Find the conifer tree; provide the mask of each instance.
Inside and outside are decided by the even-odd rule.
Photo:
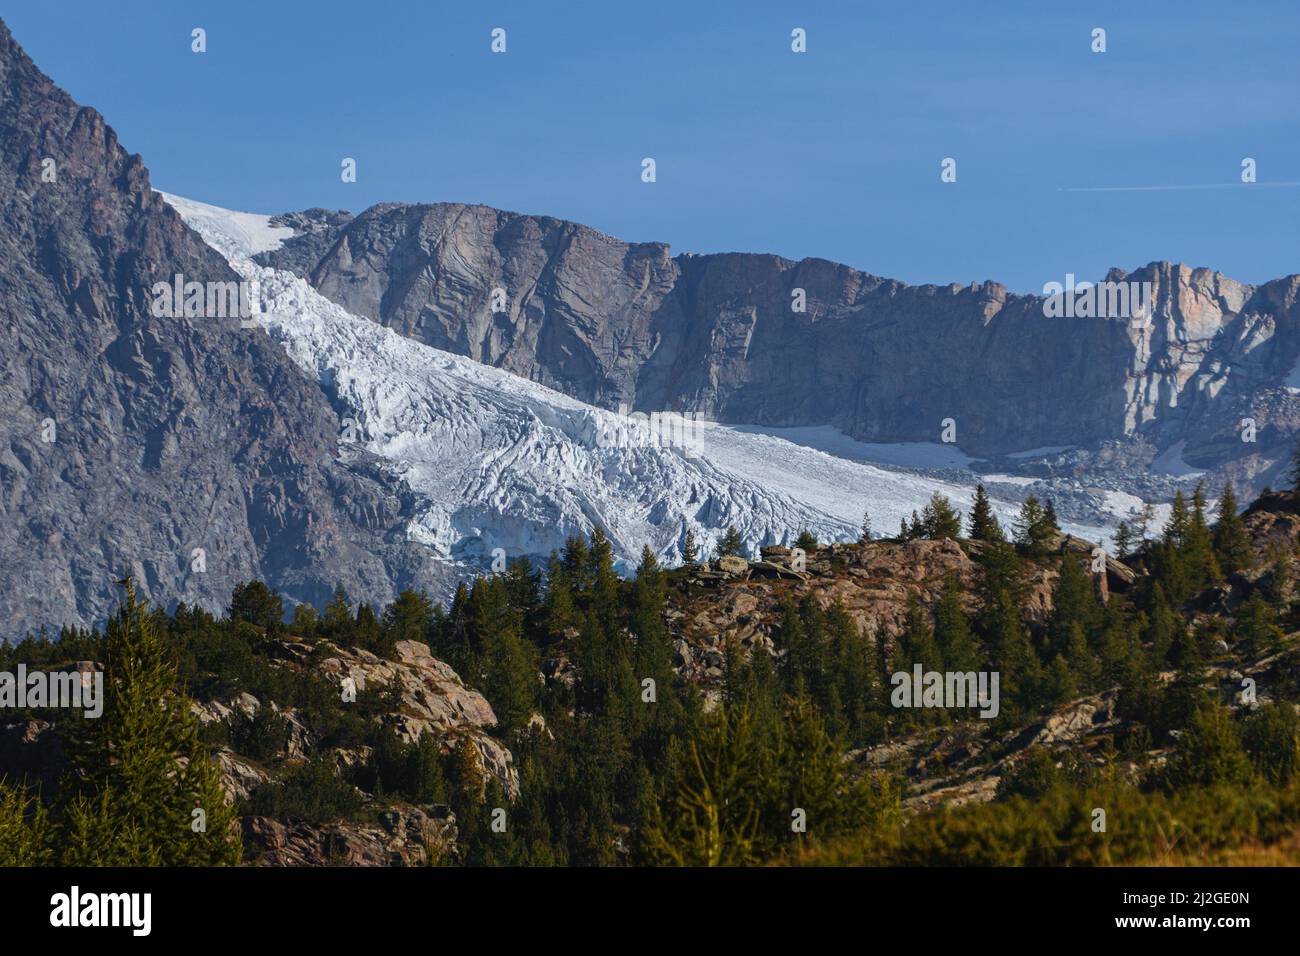
[[[546,595],[543,608],[547,631],[553,634],[557,634],[574,623],[576,619],[576,611],[569,573],[555,552],[552,552],[548,564],[548,575]]]
[[[1060,532],[1058,520],[1052,500],[1048,499],[1045,504],[1043,512],[1043,521],[1046,530],[1053,532]]]
[[[881,730],[878,710],[883,702],[880,685],[871,662],[869,643],[842,604],[837,601],[831,607],[827,615],[826,625],[831,644],[832,676],[842,715],[842,723],[850,739],[860,744],[875,743]]]
[[[1197,707],[1188,726],[1178,741],[1178,752],[1170,763],[1169,774],[1171,784],[1176,787],[1209,786],[1222,783],[1242,785],[1249,783],[1252,777],[1252,769],[1229,713],[1217,700],[1207,699]]]
[[[332,600],[326,607],[322,616],[322,623],[331,633],[331,639],[335,639],[334,633],[345,633],[350,635],[353,622],[353,618],[347,594],[342,585],[338,584],[335,589]]]
[[[699,558],[699,553],[697,544],[692,530],[687,528],[684,539],[682,549],[682,559],[684,564],[688,565],[695,564]]]
[[[896,669],[911,671],[916,664],[921,664],[924,671],[944,671],[944,661],[938,649],[928,615],[922,607],[915,593],[909,596],[903,630],[899,637],[899,659],[895,661]]]
[[[648,545],[643,550],[633,587],[633,598],[630,625],[636,640],[635,668],[638,682],[648,678],[655,680],[658,702],[667,703],[667,692],[673,680],[672,660],[673,654],[671,641],[662,616],[668,599],[665,575]]]
[[[924,537],[937,540],[959,538],[961,531],[961,515],[953,508],[949,499],[937,492],[932,495],[923,511],[921,522]]]
[[[1058,654],[1065,654],[1076,624],[1081,628],[1083,634],[1090,638],[1099,628],[1102,610],[1097,598],[1094,584],[1088,573],[1084,571],[1080,559],[1077,555],[1067,553],[1061,558],[1060,574],[1053,595],[1053,611],[1048,623],[1048,641],[1053,651]]]
[[[1141,549],[1149,539],[1155,519],[1155,505],[1150,502],[1144,501],[1134,521],[1134,529],[1136,540],[1136,548]]]
[[[816,549],[818,545],[817,539],[810,531],[805,529],[798,536],[794,545],[806,552]]]
[[[816,652],[809,647],[802,619],[797,606],[790,598],[782,602],[781,611],[782,615],[778,633],[779,646],[784,653],[781,658],[781,669],[785,686],[796,693],[806,692],[809,672],[816,670]]]
[[[975,540],[984,541],[998,541],[1003,540],[1004,535],[982,482],[977,485],[970,515],[970,537]]]
[[[597,526],[592,533],[589,560],[589,577],[592,589],[592,607],[601,617],[602,624],[608,628],[612,628],[618,602],[619,578],[614,569],[613,548],[601,527]]]
[[[48,825],[48,815],[38,796],[28,793],[25,788],[11,786],[0,779],[0,867],[26,867],[47,865],[52,857],[52,852],[47,842],[51,835]]]
[[[1276,648],[1283,636],[1281,629],[1275,624],[1276,616],[1273,610],[1264,598],[1260,590],[1256,589],[1237,611],[1237,617],[1233,630],[1234,639],[1241,644],[1246,653],[1253,657],[1264,656]]]
[[[394,644],[399,641],[427,642],[429,629],[432,625],[432,603],[425,592],[417,592],[407,589],[400,593],[396,599],[385,609],[382,620],[382,628],[387,643]]]
[[[1176,549],[1180,549],[1183,545],[1190,525],[1190,517],[1185,496],[1181,490],[1175,494],[1171,507],[1170,517],[1166,524],[1164,531],[1164,541]]]
[[[508,734],[525,726],[536,708],[538,663],[536,648],[522,637],[513,626],[488,632],[486,640],[485,669],[485,692],[498,719],[500,729]]]
[[[1022,713],[1036,711],[1041,700],[1043,678],[1041,665],[1022,623],[1018,604],[1005,588],[996,595],[994,607],[986,612],[990,653],[993,668],[999,673],[1002,714],[1011,717],[1018,711]]]
[[[1016,543],[1032,556],[1040,556],[1046,554],[1048,549],[1047,543],[1053,530],[1047,519],[1047,514],[1036,496],[1031,492],[1023,503],[1014,526]]]
[[[1157,581],[1152,588],[1151,608],[1146,639],[1151,644],[1152,663],[1158,669],[1165,666],[1181,628],[1181,624],[1168,602],[1161,584]]]
[[[866,543],[872,540],[873,532],[871,515],[869,510],[864,510],[859,535],[859,543]]]
[[[1192,503],[1182,546],[1182,557],[1189,576],[1189,582],[1193,593],[1215,582],[1220,576],[1220,570],[1215,558],[1212,539],[1206,516],[1206,502],[1203,482],[1198,482],[1193,492]]]
[[[1133,534],[1126,522],[1120,521],[1116,529],[1114,540],[1116,553],[1116,557],[1121,560],[1128,557],[1131,553],[1133,548]]]
[[[755,734],[751,709],[741,705],[703,717],[699,731],[672,752],[662,786],[649,808],[639,841],[640,853],[648,863],[675,866],[732,866],[753,863],[761,822],[763,789],[759,761],[763,748]]]
[[[284,614],[283,603],[277,591],[268,588],[262,581],[252,581],[236,586],[233,592],[229,615],[231,621],[244,621],[261,628],[268,633],[275,633],[281,628]]]
[[[227,805],[216,767],[211,763],[188,698],[178,692],[176,664],[163,640],[155,616],[137,601],[132,581],[124,579],[125,598],[107,627],[102,716],[77,720],[71,735],[69,767],[65,777],[64,823],[67,834],[64,862],[75,864],[106,847],[126,849],[121,842],[128,833],[132,842],[127,864],[214,865],[239,863],[242,843],[233,810]]]
[[[940,655],[947,670],[960,672],[977,671],[983,666],[982,654],[971,631],[969,619],[962,602],[962,589],[954,574],[946,579],[936,610],[935,637]]]
[[[1225,575],[1248,569],[1253,563],[1253,557],[1242,519],[1238,512],[1238,505],[1231,482],[1226,482],[1222,491],[1218,509],[1218,520],[1213,532],[1213,545],[1220,566]]]
[[[726,556],[742,556],[744,544],[742,539],[734,525],[729,525],[717,547],[717,553],[719,557]]]

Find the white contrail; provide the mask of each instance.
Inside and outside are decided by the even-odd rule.
[[[1165,191],[1217,189],[1244,187],[1291,187],[1300,186],[1300,181],[1280,181],[1278,182],[1191,184],[1183,185],[1108,186],[1090,187],[1059,187],[1057,191],[1082,192],[1146,191]]]

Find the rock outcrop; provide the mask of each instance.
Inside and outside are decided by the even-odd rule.
[[[467,687],[450,666],[432,656],[428,645],[413,641],[399,641],[396,646],[397,661],[386,660],[364,650],[354,649],[327,657],[319,663],[319,669],[330,682],[339,687],[349,678],[358,693],[372,687],[396,688],[400,707],[394,712],[383,715],[382,721],[406,743],[416,743],[424,733],[430,733],[447,747],[460,736],[468,736],[479,752],[484,769],[496,777],[507,797],[512,800],[519,795],[519,780],[510,751],[486,732],[497,726],[497,718],[487,700],[479,693]]]

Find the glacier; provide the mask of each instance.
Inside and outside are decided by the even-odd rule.
[[[353,442],[382,459],[419,497],[407,534],[456,576],[473,574],[520,555],[543,560],[570,536],[604,528],[623,572],[635,566],[645,545],[664,563],[677,564],[687,528],[707,556],[730,524],[735,526],[751,553],[761,544],[788,544],[805,528],[822,541],[857,540],[864,510],[869,512],[877,534],[893,534],[904,516],[921,509],[934,492],[947,495],[961,511],[968,509],[974,483],[964,484],[883,468],[826,451],[855,445],[829,436],[767,433],[751,427],[700,422],[691,442],[667,443],[643,421],[593,406],[507,372],[417,342],[342,309],[296,275],[251,262],[253,254],[278,247],[294,230],[270,224],[272,217],[229,210],[165,193],[160,194],[252,286],[264,312],[255,321],[332,400],[343,422],[339,453],[346,460]],[[1090,540],[1105,540],[1106,528],[1063,522],[1063,530]],[[1009,524],[1020,505],[993,499],[1000,521]]]

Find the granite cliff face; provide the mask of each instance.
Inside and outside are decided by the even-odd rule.
[[[345,308],[428,344],[475,358],[604,407],[693,410],[725,422],[772,426],[829,424],[867,441],[938,441],[943,419],[955,419],[958,444],[971,455],[990,456],[1049,446],[1093,446],[1141,438],[1149,459],[1180,442],[1184,461],[1204,468],[1230,464],[1239,477],[1255,477],[1284,457],[1300,421],[1300,398],[1285,385],[1300,355],[1299,276],[1250,287],[1205,269],[1155,262],[1129,275],[1112,269],[1110,282],[1150,283],[1151,319],[1047,317],[1042,297],[1010,294],[1000,285],[909,286],[816,258],[795,262],[765,254],[671,255],[666,244],[626,243],[573,223],[460,204],[411,205],[382,204],[354,218],[318,210],[293,215],[298,228],[310,220],[314,229],[261,260],[297,272]],[[1241,418],[1255,419],[1256,442],[1241,441]],[[801,289],[806,309],[793,307]]]
[[[238,278],[153,190],[140,156],[127,155],[99,113],[75,103],[38,70],[0,23],[0,386],[0,610],[5,636],[18,636],[25,628],[100,621],[119,599],[112,581],[129,569],[144,592],[159,602],[183,600],[219,607],[237,581],[264,577],[294,598],[319,600],[341,581],[352,593],[379,598],[401,582],[421,580],[420,562],[400,534],[407,491],[359,453],[340,461],[338,418],[321,393],[265,334],[231,319],[154,318],[150,310],[152,285],[180,273],[188,281],[232,281]]]

